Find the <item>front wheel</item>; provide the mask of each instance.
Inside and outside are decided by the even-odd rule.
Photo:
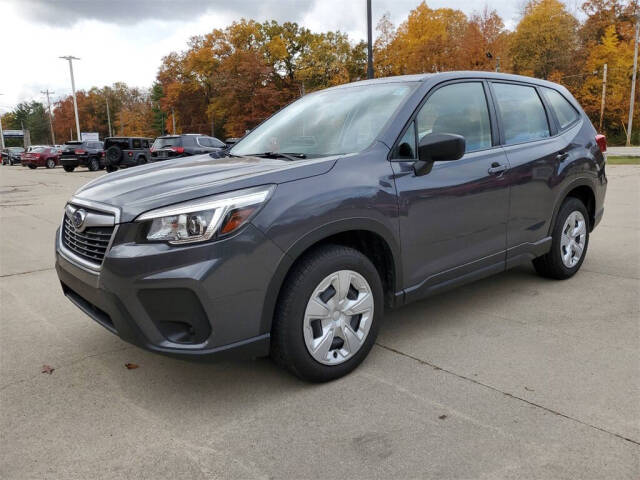
[[[45,165],[47,169],[51,169],[55,167],[55,160],[51,158],[47,159],[47,160]]]
[[[551,250],[546,254],[533,260],[533,264],[537,272],[543,276],[556,279],[567,279],[574,275],[580,268],[586,255],[589,239],[589,217],[586,207],[578,198],[568,197],[561,206],[557,216],[552,235],[552,243]]]
[[[328,245],[312,251],[299,260],[287,277],[280,296],[272,328],[271,353],[275,361],[302,379],[317,382],[329,381],[343,376],[355,369],[365,358],[374,344],[384,312],[383,289],[379,274],[370,260],[358,250],[338,245]]]
[[[66,172],[72,172],[76,169],[75,168],[74,166],[70,166],[67,165],[63,166],[63,167]]]

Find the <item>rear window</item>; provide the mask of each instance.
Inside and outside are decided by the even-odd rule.
[[[37,147],[31,150],[34,153],[41,153],[45,151],[47,149],[43,147]]]
[[[542,139],[551,136],[545,111],[541,100],[534,87],[522,85],[501,83],[494,83],[493,88],[495,93],[499,111],[504,129],[505,141],[507,145]]]
[[[110,147],[115,145],[122,149],[129,149],[129,139],[127,138],[110,138],[105,140],[105,147],[104,145],[105,150]]]
[[[574,107],[570,104],[568,100],[562,96],[559,92],[549,88],[541,88],[546,99],[555,113],[559,123],[560,129],[563,130],[578,120],[579,114]]]
[[[159,149],[173,146],[177,147],[182,146],[182,141],[181,137],[159,137],[154,141],[153,147],[155,150]]]
[[[217,139],[213,137],[201,136],[202,137],[197,137],[197,141],[201,146],[208,147],[223,148],[226,146],[224,143]]]

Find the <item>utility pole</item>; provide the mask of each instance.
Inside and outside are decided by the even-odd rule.
[[[173,135],[175,135],[176,128],[175,123],[175,115],[173,107],[172,110],[172,115],[173,131]]]
[[[632,78],[629,113],[627,131],[626,147],[631,145],[631,141],[635,96],[636,77],[637,71],[638,49],[639,36],[640,26],[640,15],[636,17],[635,31],[634,50],[634,58]]]
[[[3,149],[5,148],[4,137],[4,135],[2,125],[2,115],[0,112],[0,148]],[[0,93],[0,95],[4,95],[2,94]]]
[[[111,123],[109,106],[108,99],[109,98],[105,97],[106,106],[106,110],[108,122],[108,126],[109,136],[111,137],[113,136],[112,131]]]
[[[607,72],[608,64],[604,63],[603,74],[603,78],[602,93],[601,106],[599,126],[599,131],[602,132],[604,111],[605,106],[606,92]]]
[[[48,111],[50,126],[52,145],[55,145],[55,136],[53,128],[51,109],[50,98],[50,94],[54,94],[56,92],[52,92],[47,89],[48,90],[42,91],[41,92],[41,93],[46,95],[47,101]]]
[[[367,47],[367,79],[374,79],[373,62],[372,36],[372,11],[371,0],[367,0],[367,36],[368,40]]]
[[[69,63],[70,74],[72,87],[72,92],[74,107],[75,118],[77,133],[77,140],[81,140],[80,128],[78,112],[76,96],[75,85],[73,70],[72,61],[75,60],[80,60],[79,58],[71,56],[60,56],[59,58],[67,60]]]
[[[496,72],[500,72],[500,56],[496,57],[496,65],[495,70]]]

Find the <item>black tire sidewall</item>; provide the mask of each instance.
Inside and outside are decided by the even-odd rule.
[[[121,160],[122,154],[122,149],[116,145],[111,145],[105,152],[105,164],[114,166],[119,164]]]
[[[64,170],[69,173],[74,171],[75,169],[75,167],[71,166],[63,166]]]
[[[346,375],[359,365],[368,354],[375,342],[384,313],[384,292],[378,272],[369,259],[357,250],[340,246],[328,246],[310,253],[291,273],[285,284],[282,299],[276,313],[279,324],[275,334],[284,336],[274,340],[286,342],[286,354],[284,359],[286,366],[298,376],[306,380],[317,382],[329,381]],[[318,362],[312,357],[306,346],[303,331],[303,318],[308,301],[318,284],[329,275],[340,270],[352,270],[363,276],[368,282],[374,297],[374,316],[365,342],[353,357],[339,365],[325,365]]]
[[[46,168],[51,169],[55,167],[55,160],[54,160],[50,158],[46,160],[45,164]]]
[[[87,165],[87,168],[91,171],[95,171],[99,170],[99,161],[96,157],[89,159],[89,161]]]
[[[589,244],[589,238],[590,224],[589,215],[586,208],[582,202],[576,198],[570,197],[564,202],[559,211],[552,235],[552,248],[550,253],[551,257],[552,267],[557,278],[568,278],[574,275],[580,268],[586,256]],[[575,211],[579,211],[585,219],[586,223],[586,228],[585,245],[580,259],[574,267],[569,268],[564,265],[561,255],[561,245],[562,229],[568,216]]]

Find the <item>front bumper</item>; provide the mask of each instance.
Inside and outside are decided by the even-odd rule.
[[[182,358],[214,359],[234,357],[254,357],[268,355],[270,336],[261,324],[267,286],[283,253],[255,227],[248,225],[234,237],[216,242],[176,248],[163,244],[137,244],[132,241],[134,224],[120,224],[113,245],[107,254],[99,272],[91,272],[72,261],[61,242],[59,231],[56,237],[56,269],[64,294],[79,308],[101,325],[128,342],[152,351]]]

